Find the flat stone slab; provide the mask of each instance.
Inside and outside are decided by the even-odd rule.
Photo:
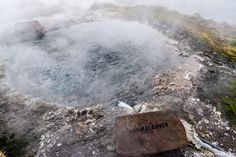
[[[117,153],[126,155],[135,156],[149,154],[154,154],[167,151],[176,149],[185,146],[188,142],[183,124],[182,124],[177,115],[176,115],[170,111],[164,111],[166,112],[160,111],[162,112],[151,112],[147,113],[130,115],[118,117],[116,118],[115,123],[116,127],[117,145],[116,144]]]

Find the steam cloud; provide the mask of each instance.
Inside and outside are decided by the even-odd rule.
[[[236,24],[236,16],[235,18],[236,10],[235,8],[236,4],[236,0],[184,0],[179,0],[177,3],[176,0],[65,0],[49,0],[51,1],[43,0],[2,0],[0,3],[0,16],[1,28],[3,25],[10,24],[24,20],[39,19],[48,17],[56,19],[65,18],[77,14],[78,17],[78,11],[89,7],[96,2],[108,2],[120,5],[158,5],[166,7],[172,10],[176,10],[182,13],[191,15],[197,13],[206,18],[214,20],[221,22],[227,22],[231,24]]]
[[[146,25],[133,22],[127,22],[120,20],[110,20],[101,21],[81,24],[47,33],[44,39],[36,43],[26,42],[22,42],[9,46],[3,47],[1,50],[8,53],[4,55],[8,57],[7,72],[7,80],[17,88],[28,94],[45,98],[49,100],[60,102],[79,103],[87,104],[85,103],[105,102],[115,100],[117,95],[123,91],[128,91],[132,88],[143,91],[144,81],[157,72],[169,67],[177,66],[178,62],[175,55],[171,53],[165,43],[167,39],[161,34],[152,28]]]
[[[234,7],[236,4],[235,0],[229,0],[223,2],[219,0],[198,1],[190,0],[182,0],[177,2],[173,0],[162,0],[158,1],[152,0],[73,0],[9,0],[7,1],[0,1],[0,54],[7,59],[7,79],[13,86],[22,91],[31,95],[45,98],[49,100],[63,102],[65,101],[71,103],[75,102],[84,103],[100,101],[109,101],[116,98],[119,93],[134,88],[142,92],[146,79],[162,69],[176,66],[180,61],[177,57],[170,53],[165,43],[167,39],[164,36],[148,26],[134,22],[128,22],[120,20],[106,19],[101,19],[100,21],[80,24],[58,30],[50,31],[52,27],[56,27],[58,23],[62,23],[70,19],[81,17],[86,13],[86,9],[96,2],[108,2],[120,5],[159,5],[164,6],[172,10],[177,10],[183,13],[188,14],[198,13],[207,18],[222,22],[236,23],[236,11]],[[14,24],[24,21],[30,21],[32,20],[38,20],[47,32],[43,40],[35,42],[18,41],[15,32]],[[222,3],[230,4],[226,11],[223,10]],[[10,41],[7,45],[6,41]]]

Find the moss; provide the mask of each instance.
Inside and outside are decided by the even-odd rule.
[[[236,98],[222,97],[222,101],[223,101],[225,105],[225,109],[228,111],[231,111],[233,115],[234,114],[236,117]]]
[[[228,42],[230,45],[231,46],[235,48],[236,50],[236,40],[232,39],[230,40],[228,40]]]
[[[235,61],[236,59],[236,47],[233,47],[228,45],[224,47],[223,48],[224,52],[228,55],[231,56]]]
[[[228,89],[229,93],[223,96],[221,96],[221,99],[224,106],[224,109],[228,117],[229,119],[230,117],[230,121],[234,123],[235,125],[236,123],[236,80],[232,80],[226,87]]]
[[[25,152],[24,148],[26,147],[27,143],[25,139],[23,138],[17,137],[16,138],[14,134],[12,134],[2,133],[0,136],[0,151],[4,153],[6,156],[7,157],[20,157],[24,156]]]
[[[234,47],[229,44],[224,41],[226,40],[220,39],[218,38],[209,33],[209,32],[207,33],[203,32],[205,33],[200,33],[200,39],[204,42],[211,48],[215,51],[222,55],[223,56],[228,58],[233,61],[236,61],[236,47]]]

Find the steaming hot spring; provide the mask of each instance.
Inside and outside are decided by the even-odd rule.
[[[44,100],[56,102],[66,105],[83,105],[95,103],[104,103],[109,104],[124,101],[133,105],[141,97],[148,95],[148,79],[152,76],[160,72],[169,68],[173,68],[180,62],[180,58],[172,52],[171,47],[168,47],[168,39],[158,31],[147,25],[136,22],[129,22],[121,20],[101,20],[78,24],[53,30],[46,32],[42,40],[17,42],[13,45],[6,47],[4,51],[7,52],[6,78],[8,82],[18,90],[30,97],[38,97]],[[123,93],[132,93],[127,95]]]
[[[180,149],[167,152],[167,156],[220,156],[224,157],[236,152],[235,120],[236,56],[236,29],[233,25],[213,21],[222,18],[225,12],[216,9],[217,14],[207,16],[201,11],[193,15],[178,9],[179,2],[174,2],[166,8],[152,4],[148,5],[147,1],[123,1],[131,3],[126,5],[120,4],[121,0],[114,0],[114,3],[93,3],[88,6],[76,6],[89,2],[85,0],[53,0],[49,2],[45,0],[23,0],[19,3],[14,0],[7,2],[1,2],[0,7],[7,5],[7,11],[12,13],[4,14],[4,18],[0,18],[1,23],[0,32],[0,152],[6,153],[8,157],[21,155],[25,156],[48,157],[68,157],[72,156],[81,157],[117,157],[116,148],[116,130],[115,117],[137,113],[172,110],[177,113],[186,131],[189,145]],[[189,3],[191,11],[198,6],[188,0],[181,0],[185,7]],[[202,9],[208,11],[213,7],[212,2],[208,0]],[[165,147],[174,141],[165,142],[158,140]],[[219,4],[213,6],[221,9],[223,5]],[[221,18],[212,18],[219,14],[223,14]],[[227,17],[235,12],[234,7]],[[8,144],[9,140],[13,144],[14,148]],[[173,130],[179,127],[168,127]],[[7,143],[1,147],[2,141]],[[4,9],[0,9],[0,12],[5,13]],[[229,6],[235,6],[233,1]],[[166,138],[173,135],[166,134]],[[151,1],[157,3],[163,1]],[[141,134],[146,136],[146,132]],[[178,132],[174,130],[170,132]]]

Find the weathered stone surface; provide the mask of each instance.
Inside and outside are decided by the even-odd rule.
[[[131,155],[138,156],[136,155],[153,154],[158,153],[179,148],[185,146],[188,142],[185,130],[181,122],[177,116],[169,111],[164,112],[150,112],[148,113],[131,115],[118,117],[116,118],[117,152],[120,154]]]

